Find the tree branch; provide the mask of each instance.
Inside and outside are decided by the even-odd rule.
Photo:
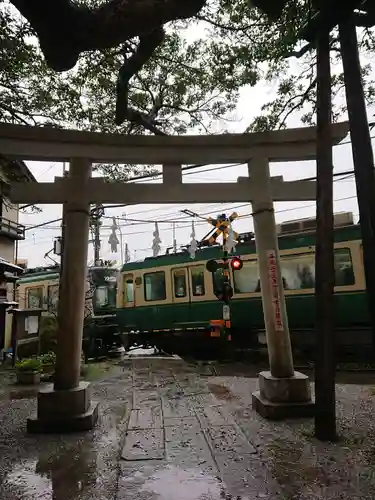
[[[161,26],[148,34],[140,37],[140,41],[136,51],[132,54],[130,58],[125,60],[119,71],[117,86],[116,114],[115,123],[120,126],[126,118],[128,110],[128,104],[129,82],[132,77],[141,69],[152,56],[156,48],[164,41],[165,33]]]
[[[196,15],[205,6],[206,0],[191,0],[184,2],[180,0],[109,0],[99,7],[91,8],[76,4],[71,0],[11,0],[11,2],[29,22],[39,38],[40,44],[48,65],[56,71],[65,71],[74,67],[80,54],[85,51],[115,47],[132,38],[150,33],[171,21],[181,19],[187,19]]]

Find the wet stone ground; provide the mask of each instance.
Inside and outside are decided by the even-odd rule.
[[[60,436],[30,436],[25,433],[26,418],[36,409],[35,393],[0,391],[0,496],[1,500],[214,500],[278,499],[283,500],[347,499],[375,499],[375,423],[373,417],[374,399],[372,386],[338,385],[337,389],[340,441],[334,444],[323,444],[312,438],[313,424],[311,420],[274,423],[263,420],[251,410],[251,392],[257,388],[257,380],[244,374],[233,376],[227,366],[224,376],[210,369],[189,365],[178,359],[149,358],[128,360],[114,370],[108,370],[104,379],[93,382],[95,399],[100,401],[100,420],[96,429],[90,433]]]

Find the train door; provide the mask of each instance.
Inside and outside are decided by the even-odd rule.
[[[173,307],[173,320],[174,324],[187,323],[189,320],[190,306],[190,293],[189,289],[187,269],[185,268],[176,268],[171,270],[172,274],[172,285]]]

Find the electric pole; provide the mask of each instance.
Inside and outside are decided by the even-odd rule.
[[[100,217],[97,215],[94,222],[94,259],[95,263],[100,260],[100,248],[101,244],[100,235]],[[97,204],[95,207],[96,211],[97,211],[99,207]]]
[[[317,146],[316,160],[317,164],[316,239],[315,270],[316,327],[315,368],[315,436],[321,440],[334,440],[336,436],[335,384],[335,352],[334,329],[334,287],[335,283],[334,256],[333,186],[333,169],[331,124],[332,118],[331,76],[330,59],[330,35],[328,31],[323,30],[318,34],[317,43]]]
[[[363,256],[367,295],[372,328],[373,346],[375,351],[375,263],[374,259],[375,251],[375,185],[374,162],[370,133],[367,117],[365,98],[363,88],[355,22],[352,15],[348,21],[339,24],[339,34],[346,92],[347,107],[348,111],[354,168],[363,248]]]
[[[176,231],[176,224],[174,221],[172,225],[173,229],[173,252],[176,253],[177,253],[177,248]]]
[[[66,204],[64,203],[62,207],[62,213],[61,230],[60,251],[60,275],[63,264],[63,257],[64,247],[65,235],[66,215]],[[66,165],[64,161],[63,166],[63,177],[67,177],[69,173],[70,172],[66,169]]]
[[[65,239],[66,219],[66,203],[63,203],[62,208],[61,234],[60,247],[60,268],[59,291],[59,299],[62,295],[62,286],[63,280],[61,279],[62,275],[64,256]],[[69,173],[67,169],[66,168],[66,164],[64,161],[63,166],[63,177],[67,177]],[[58,321],[59,319],[60,315],[58,313]]]
[[[91,211],[91,223],[93,236],[94,256],[94,266],[100,259],[100,252],[101,244],[100,235],[101,219],[104,214],[104,207],[100,204],[96,204]]]

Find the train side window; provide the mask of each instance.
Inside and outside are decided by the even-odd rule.
[[[349,248],[338,248],[340,249],[335,249],[334,254],[335,276],[335,286],[347,286],[355,284],[355,279],[352,260],[351,256],[351,252]]]
[[[166,283],[164,270],[152,273],[148,273],[144,275],[144,292],[146,301],[157,301],[166,299]]]
[[[315,289],[315,253],[308,254],[302,254],[285,256],[281,257],[281,264],[284,283],[284,288],[292,290]],[[350,249],[346,248],[334,249],[335,282],[335,286],[346,286],[353,285],[355,281]]]
[[[281,267],[284,285],[284,289],[293,290],[313,289],[315,286],[315,253],[307,253],[305,254],[301,254],[282,256],[281,259]]]
[[[124,279],[124,292],[125,302],[126,304],[133,303],[134,301],[134,280],[133,275],[125,275],[123,279]]]
[[[254,293],[260,291],[259,270],[257,260],[252,260],[250,261],[243,261],[243,265],[242,269],[238,270],[233,270],[234,292],[238,294],[243,293]]]
[[[184,269],[173,270],[174,292],[174,294],[176,298],[183,298],[187,296],[186,274]]]
[[[56,312],[58,307],[59,295],[59,287],[58,283],[53,285],[49,285],[47,291],[47,306],[49,311],[51,311]]]
[[[204,277],[205,267],[200,265],[199,266],[195,266],[190,268],[191,283],[193,296],[201,296],[205,295],[205,288]]]
[[[43,308],[43,287],[32,287],[34,288],[29,288],[26,290],[27,300],[27,307],[31,309],[38,308]]]

